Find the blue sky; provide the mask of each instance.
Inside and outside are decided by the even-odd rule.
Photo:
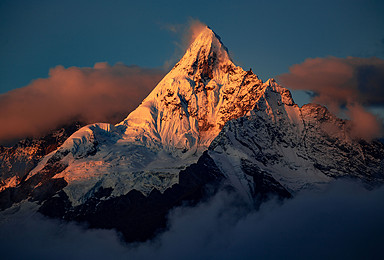
[[[48,77],[49,69],[58,65],[83,67],[92,66],[97,62],[107,62],[113,65],[117,62],[145,67],[163,67],[166,61],[172,58],[177,48],[175,43],[180,42],[180,35],[166,29],[169,25],[186,24],[189,18],[197,19],[205,23],[221,36],[224,43],[229,49],[235,62],[247,69],[252,66],[253,71],[264,80],[288,71],[291,65],[303,62],[307,58],[334,56],[343,58],[348,56],[384,58],[384,1],[182,1],[103,1],[95,0],[71,1],[43,1],[1,0],[0,5],[0,93],[25,86],[33,79]]]

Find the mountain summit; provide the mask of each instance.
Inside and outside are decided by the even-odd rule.
[[[194,154],[200,147],[203,151],[216,136],[226,121],[244,114],[252,105],[252,101],[244,97],[251,97],[247,94],[260,91],[262,83],[253,73],[245,71],[233,64],[226,49],[216,34],[206,26],[192,43],[182,58],[135,111],[130,114],[120,125],[126,126],[124,137],[128,141],[139,140],[146,145],[176,150],[187,151]],[[252,94],[253,99],[258,98]]]
[[[219,36],[212,31],[209,27],[205,27],[198,35],[193,41],[180,61],[174,66],[173,70],[179,73],[183,70],[187,71],[189,75],[198,74],[195,76],[200,76],[203,78],[213,78],[213,71],[217,72],[220,66],[234,66],[229,56],[227,48],[223,45]]]
[[[357,140],[351,135],[348,121],[337,118],[323,106],[310,104],[300,107],[294,103],[290,92],[271,79],[264,83],[251,71],[246,71],[232,63],[226,48],[215,33],[206,26],[193,41],[182,58],[133,112],[117,125],[99,123],[86,126],[75,132],[58,148],[42,158],[37,166],[26,175],[12,180],[0,194],[0,206],[2,210],[24,200],[40,202],[39,211],[48,216],[88,222],[91,227],[115,228],[122,232],[128,241],[145,240],[153,236],[158,228],[164,228],[168,211],[186,201],[195,203],[204,198],[208,185],[214,192],[224,185],[241,195],[249,203],[260,202],[272,194],[281,198],[289,198],[302,189],[318,188],[337,178],[350,177],[359,179],[371,187],[384,182],[384,147],[382,143]]]

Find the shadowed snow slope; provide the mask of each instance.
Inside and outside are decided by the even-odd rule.
[[[264,93],[260,98],[253,109],[244,116],[228,122],[217,137],[211,144],[208,155],[213,158],[216,164],[234,187],[247,198],[252,200],[256,197],[265,196],[265,186],[268,182],[268,192],[285,189],[292,194],[304,189],[317,189],[328,183],[335,178],[353,178],[360,179],[369,187],[384,183],[384,147],[380,142],[376,141],[369,143],[363,140],[355,139],[349,121],[339,119],[322,106],[314,104],[308,104],[300,107],[294,103],[288,90],[279,86],[274,80],[270,80],[265,83]]]

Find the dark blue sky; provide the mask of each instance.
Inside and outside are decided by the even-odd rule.
[[[180,36],[166,29],[167,25],[186,24],[189,18],[195,18],[209,25],[221,38],[230,51],[235,62],[246,69],[250,67],[264,80],[288,71],[291,65],[302,62],[307,58],[332,56],[341,57],[353,56],[358,57],[376,56],[384,59],[384,1],[204,1],[101,1],[95,0],[71,1],[44,1],[1,0],[0,8],[0,93],[24,86],[34,79],[48,76],[49,69],[57,65],[70,66],[93,66],[95,62],[108,61],[111,65],[120,62],[129,65],[133,64],[145,67],[160,67],[175,54],[176,42],[180,42]]]

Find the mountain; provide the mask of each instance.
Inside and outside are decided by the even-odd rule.
[[[251,200],[256,196],[266,197],[263,185],[273,185],[273,187],[268,187],[267,192],[274,189],[278,194],[287,192],[294,194],[303,189],[319,189],[336,178],[343,178],[358,179],[369,188],[380,185],[384,182],[384,145],[378,141],[368,142],[364,140],[355,138],[351,131],[350,121],[339,119],[324,107],[316,104],[308,104],[301,107],[295,104],[288,90],[280,86],[273,80],[266,81],[263,96],[259,99],[254,108],[244,116],[228,122],[214,141],[210,145],[208,153],[223,174],[244,197]]]
[[[55,150],[64,143],[67,138],[76,131],[80,129],[84,124],[76,121],[75,123],[60,127],[57,129],[40,138],[27,138],[20,141],[12,147],[6,147],[0,146],[0,191],[10,187],[14,187],[18,185],[23,178],[27,176],[29,172],[33,169],[44,156]]]
[[[86,126],[73,133],[61,146],[41,159],[36,167],[16,185],[4,189],[0,194],[0,206],[3,210],[25,200],[35,202],[39,205],[38,210],[46,216],[88,223],[89,227],[104,228],[114,228],[121,232],[127,241],[144,241],[154,236],[156,232],[166,227],[166,216],[173,207],[187,203],[194,205],[223,188],[241,194],[245,201],[256,205],[271,196],[289,198],[302,189],[319,188],[337,178],[358,178],[370,187],[381,184],[384,179],[384,144],[374,141],[369,143],[352,137],[349,122],[338,118],[320,105],[311,104],[300,107],[295,104],[288,90],[280,86],[272,79],[264,83],[250,70],[246,71],[234,64],[219,37],[207,27],[199,33],[182,58],[135,110],[117,125],[99,123]]]
[[[49,167],[60,164],[60,173],[55,170],[55,179],[62,179],[68,183],[65,190],[73,205],[79,205],[86,201],[92,193],[100,187],[106,188],[113,187],[112,196],[119,196],[135,189],[147,196],[154,188],[162,192],[178,182],[179,171],[196,162],[202,153],[217,135],[226,121],[242,116],[253,106],[262,91],[262,81],[250,71],[245,71],[233,64],[229,57],[227,50],[211,29],[207,28],[194,41],[183,57],[155,88],[145,100],[122,122],[116,125],[104,124],[95,124],[84,127],[71,136],[56,152],[45,158],[30,174],[28,179]]]

